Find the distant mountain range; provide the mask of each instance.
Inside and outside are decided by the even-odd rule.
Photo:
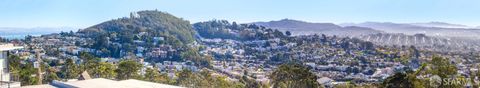
[[[454,24],[442,22],[413,23],[403,23],[381,22],[375,22],[353,23],[334,24],[332,23],[314,23],[296,20],[288,19],[283,19],[278,21],[260,22],[254,22],[250,24],[254,24],[284,31],[290,31],[296,35],[301,34],[323,34],[332,35],[349,36],[353,37],[361,35],[365,35],[381,33],[402,33],[408,35],[420,34],[424,34],[428,36],[453,37],[468,38],[472,38],[476,39],[480,38],[480,28],[457,24]]]
[[[418,26],[428,27],[432,27],[447,28],[474,28],[466,25],[456,24],[447,23],[443,22],[429,22],[427,23],[410,23],[408,24]]]
[[[338,25],[331,23],[314,23],[308,22],[289,19],[284,19],[279,21],[259,22],[255,22],[251,24],[254,24],[264,26],[269,28],[278,29],[284,31],[290,31],[296,35],[313,34],[318,34],[337,35],[349,37],[354,37],[366,41],[374,42],[375,44],[384,45],[412,45],[426,47],[448,47],[446,48],[441,48],[434,51],[447,51],[442,49],[457,49],[465,47],[480,47],[480,42],[477,42],[480,37],[480,29],[464,25],[455,24],[440,22],[416,23],[403,23],[381,22],[348,23],[338,24]]]
[[[355,26],[373,28],[373,29],[383,31],[389,33],[403,33],[408,35],[421,34],[425,34],[429,36],[455,37],[474,38],[479,38],[480,36],[480,29],[474,28],[475,27],[470,27],[463,25],[452,24],[439,22],[421,23],[402,23],[382,22],[365,22],[363,23],[349,23],[341,24],[339,25],[346,26]]]
[[[347,26],[343,27],[332,23],[313,23],[289,19],[283,19],[278,21],[260,22],[255,22],[250,24],[254,24],[270,28],[277,29],[283,31],[289,31],[293,33],[294,35],[311,34],[323,34],[332,35],[347,36],[351,36],[366,35],[371,34],[382,33],[382,31],[371,29],[373,28],[354,26]]]

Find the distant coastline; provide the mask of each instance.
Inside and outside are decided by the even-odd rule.
[[[15,34],[13,35],[0,35],[0,37],[7,39],[25,39],[25,37],[29,35],[34,36],[40,36],[44,34]]]
[[[11,27],[0,27],[0,37],[7,39],[23,39],[27,36],[29,35],[36,36],[40,36],[46,34],[57,33],[64,32],[75,31],[76,28],[66,27],[39,27],[29,28]]]

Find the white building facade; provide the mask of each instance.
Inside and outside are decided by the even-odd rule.
[[[10,79],[10,74],[8,64],[8,59],[9,51],[11,50],[20,49],[24,47],[19,47],[15,46],[12,44],[0,44],[0,88],[4,88],[19,87],[20,85],[20,83],[18,82],[12,82]]]

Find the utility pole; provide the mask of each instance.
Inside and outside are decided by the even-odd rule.
[[[40,85],[42,84],[43,76],[42,78],[41,70],[41,66],[42,60],[41,59],[40,52],[37,48],[35,51],[37,60],[35,64],[34,62],[34,67],[37,68],[37,76],[38,80],[37,84]]]

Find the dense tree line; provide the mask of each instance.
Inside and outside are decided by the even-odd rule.
[[[77,63],[70,58],[66,59],[63,64],[55,64],[53,65],[45,63],[53,61],[44,61],[44,63],[39,63],[41,71],[44,73],[42,83],[48,83],[54,80],[58,80],[77,79],[82,72],[85,71],[95,78],[101,78],[114,79],[117,75],[115,74],[129,75],[127,76],[133,75],[138,73],[124,73],[125,69],[132,70],[140,70],[140,64],[135,62],[134,61],[135,65],[129,64],[125,65],[122,63],[129,63],[129,61],[122,61],[118,67],[114,64],[103,62],[98,61],[96,57],[87,53],[82,53],[81,58],[85,61],[82,63]],[[21,57],[14,55],[10,55],[8,59],[9,63],[9,67],[12,77],[12,81],[19,81],[23,84],[20,85],[33,85],[39,83],[37,75],[37,68],[34,68],[34,62],[29,61],[21,58]],[[117,77],[119,78],[124,79],[134,78],[132,77]],[[61,66],[60,70],[58,71],[53,67]],[[136,71],[129,71],[132,72],[138,72]],[[120,72],[115,70],[120,70]]]
[[[253,24],[238,24],[235,22],[229,23],[228,21],[224,20],[215,20],[211,21],[201,22],[193,24],[193,27],[198,33],[201,37],[212,39],[213,38],[229,39],[240,40],[263,40],[275,38],[281,38],[286,37],[286,35],[278,30],[274,29],[267,28]],[[289,31],[288,34],[289,32],[291,36],[291,34]]]
[[[31,75],[35,75],[37,71],[38,70],[33,67],[34,62],[27,62],[22,64],[22,59],[18,56],[14,55],[10,55],[8,58],[9,68],[11,75],[12,81],[17,81],[21,82],[21,85],[33,85],[38,83],[39,82],[37,77]]]
[[[151,68],[147,68],[144,75],[140,75],[139,72],[142,67],[142,65],[133,59],[128,59],[120,61],[118,64],[115,64],[104,62],[99,61],[99,58],[92,55],[88,53],[82,52],[80,56],[83,62],[82,63],[78,63],[69,58],[64,60],[66,61],[62,64],[56,64],[53,66],[45,63],[40,65],[43,73],[44,71],[42,83],[48,83],[54,80],[60,80],[77,79],[82,72],[86,71],[93,78],[102,78],[118,80],[135,79],[143,80],[160,83],[183,86],[187,87],[214,88],[243,88],[245,84],[228,80],[223,76],[212,76],[209,70],[205,69],[200,72],[192,72],[191,70],[185,69],[176,73],[177,78],[171,78],[165,73],[161,73],[156,69]],[[37,69],[33,67],[34,62],[27,61],[16,55],[9,55],[9,68],[12,75],[12,80],[21,82],[22,86],[29,85],[34,85],[38,83],[38,78],[31,75],[36,75]],[[56,70],[52,68],[57,66],[61,66],[60,72]],[[49,60],[44,62],[50,62]]]
[[[132,79],[137,79],[160,83],[183,86],[185,87],[206,88],[246,88],[244,87],[253,88],[268,88],[269,84],[260,83],[246,76],[242,77],[239,81],[231,81],[226,77],[217,75],[213,76],[211,70],[203,69],[198,72],[193,72],[188,69],[186,69],[176,72],[176,78],[171,78],[165,73],[160,73],[157,69],[147,68],[144,75],[139,75],[138,71],[142,68],[141,64],[133,60],[122,60],[117,64],[113,64],[99,61],[98,58],[87,53],[82,53],[80,57],[83,61],[82,63],[77,63],[71,59],[66,59],[65,63],[57,65],[62,67],[60,71],[54,70],[53,66],[46,64],[42,64],[42,72],[45,72],[43,83],[48,83],[54,80],[59,80],[76,79],[84,70],[94,78],[102,78],[119,80]],[[271,84],[275,87],[290,88],[296,87],[313,88],[319,87],[319,84],[315,81],[317,77],[313,73],[309,72],[309,68],[299,64],[283,64],[269,76],[273,79]],[[33,63],[26,61],[15,55],[11,55],[9,58],[9,62],[12,78],[17,81],[21,81],[23,85],[33,85],[38,83],[37,77],[31,76],[36,74],[36,68],[33,68]],[[22,62],[28,62],[26,63],[20,63]]]
[[[311,73],[309,68],[298,63],[290,63],[288,64],[284,64],[279,66],[270,76],[270,77],[272,80],[272,84],[274,88],[316,88],[320,87],[320,84],[316,81],[318,77],[315,74]]]
[[[444,79],[451,78],[458,79],[462,79],[466,77],[459,75],[458,75],[456,66],[446,58],[441,57],[437,56],[434,56],[430,62],[422,64],[422,65],[418,70],[414,71],[408,71],[397,73],[389,77],[383,81],[382,86],[382,87],[389,88],[429,88],[433,87],[440,88],[460,88],[465,86],[467,84],[457,84],[456,82],[451,84],[447,84],[447,82],[441,79]],[[472,86],[477,88],[479,84],[475,84],[474,79],[469,79],[471,80],[455,80],[458,81],[463,81],[467,82],[472,81]],[[431,75],[429,76],[431,77],[422,79],[417,77],[417,76],[421,76],[419,75]],[[430,78],[437,76],[440,78],[439,80],[434,80]],[[474,74],[473,74],[472,76],[479,76]]]

